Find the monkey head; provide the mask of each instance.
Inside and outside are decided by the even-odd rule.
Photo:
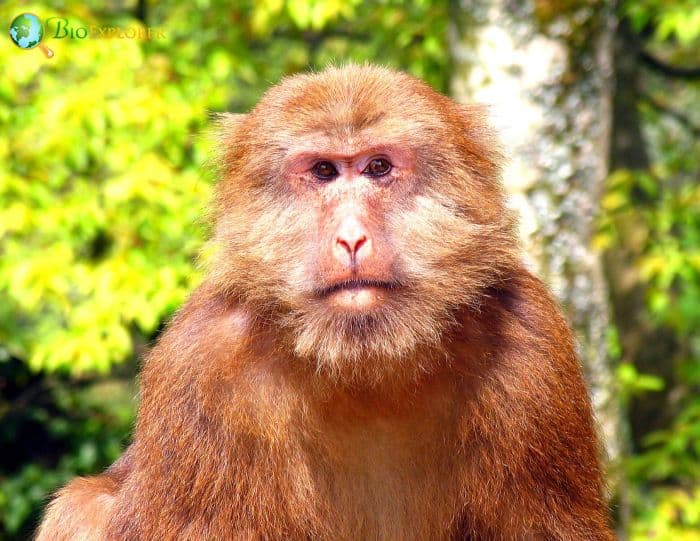
[[[358,377],[381,379],[395,373],[423,369],[414,352],[439,344],[462,307],[476,308],[485,289],[500,279],[515,257],[513,222],[505,207],[500,181],[500,152],[485,122],[483,109],[457,104],[411,76],[378,67],[350,65],[287,78],[267,92],[250,114],[221,116],[219,132],[221,179],[215,201],[216,242],[220,249],[212,268],[212,278],[264,320],[274,321],[298,361],[311,360],[317,371],[352,380]]]

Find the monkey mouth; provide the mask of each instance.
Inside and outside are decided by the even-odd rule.
[[[338,292],[347,292],[352,293],[370,289],[388,291],[397,289],[400,285],[396,282],[378,280],[360,279],[352,279],[341,281],[321,289],[317,291],[317,295],[322,298],[329,297]]]

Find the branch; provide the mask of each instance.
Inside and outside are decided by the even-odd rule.
[[[677,121],[690,132],[691,132],[694,137],[700,137],[700,126],[695,125],[687,116],[680,112],[665,104],[645,92],[640,97],[655,109],[673,118]]]
[[[138,0],[134,10],[134,14],[135,18],[141,21],[145,25],[147,24],[148,8],[148,0]]]
[[[667,76],[688,79],[700,79],[700,67],[681,67],[668,64],[655,57],[648,52],[640,49],[639,55],[641,60],[646,66]]]

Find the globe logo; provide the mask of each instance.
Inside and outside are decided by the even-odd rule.
[[[44,36],[44,29],[38,17],[31,13],[24,13],[15,17],[12,21],[9,28],[9,34],[13,42],[19,47],[23,49],[30,49],[39,46],[49,59],[54,53],[49,49],[39,44]]]
[[[9,33],[14,43],[22,49],[30,49],[36,47],[43,37],[44,33],[43,26],[36,15],[29,13],[24,13],[14,18],[10,26]]]

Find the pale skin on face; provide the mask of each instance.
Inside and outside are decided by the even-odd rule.
[[[329,277],[322,295],[330,306],[342,310],[360,312],[370,310],[381,305],[389,294],[391,275],[385,282],[367,274],[362,262],[371,258],[376,247],[372,225],[366,222],[366,207],[372,199],[390,197],[396,182],[414,169],[411,153],[392,145],[369,146],[354,152],[338,152],[333,149],[297,152],[289,155],[284,167],[284,175],[299,190],[311,188],[316,191],[326,207],[334,209],[329,217],[333,228],[330,253],[337,267],[344,269],[341,275]]]

